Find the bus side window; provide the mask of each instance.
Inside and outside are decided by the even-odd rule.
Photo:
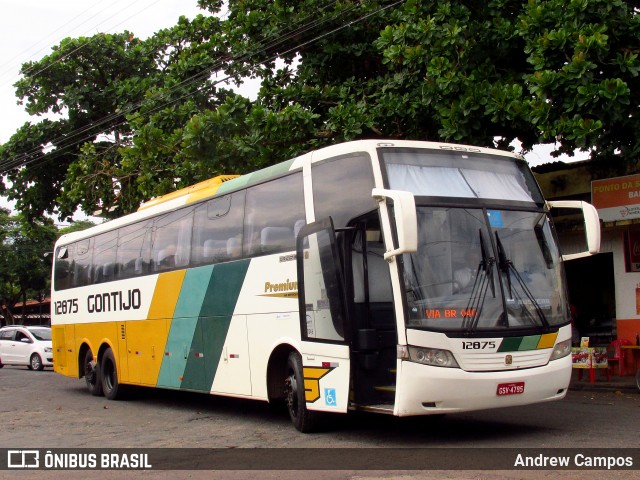
[[[169,270],[175,268],[183,268],[188,266],[190,257],[193,217],[194,207],[187,207],[160,217],[155,220],[152,253],[152,258],[154,262],[154,271],[160,271]]]
[[[292,242],[293,235],[292,230],[285,227],[266,227],[261,230],[260,242],[261,246],[260,253],[271,253],[280,251]]]
[[[214,198],[198,206],[195,211],[192,257],[192,265],[203,265],[228,261],[242,257],[241,245],[244,211],[244,205],[245,191],[239,191],[228,195]],[[235,249],[233,243],[237,244]]]
[[[244,248],[245,256],[255,256],[286,251],[295,250],[294,226],[298,220],[305,218],[302,178],[302,172],[291,174],[247,189]]]
[[[63,247],[59,247],[54,258],[55,265],[54,274],[54,286],[55,290],[63,290],[72,287],[73,276],[75,265],[73,259],[74,250],[73,245]],[[66,252],[63,257],[58,253],[64,248]]]
[[[92,283],[100,283],[112,280],[116,258],[116,251],[118,235],[118,231],[114,230],[97,236],[94,241],[92,266],[93,274],[93,279],[89,281]]]
[[[345,227],[352,219],[377,208],[377,204],[373,199],[371,193],[375,186],[370,157],[364,153],[355,153],[348,156],[338,157],[312,164],[312,177],[315,218],[320,219],[332,216],[335,228]]]
[[[90,284],[92,268],[91,268],[93,244],[93,239],[89,239],[81,240],[75,244],[75,257],[74,255],[75,265],[73,283],[72,287],[81,287]]]
[[[116,259],[117,267],[116,278],[121,279],[130,278],[148,273],[150,261],[151,227],[152,221],[144,221],[121,228],[119,232],[117,254]]]

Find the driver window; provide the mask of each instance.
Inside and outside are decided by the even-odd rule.
[[[31,341],[27,335],[20,331],[17,331],[15,337],[15,341],[20,342],[22,342],[25,338],[30,344],[31,342]]]

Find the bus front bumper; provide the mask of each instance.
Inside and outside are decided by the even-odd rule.
[[[571,377],[571,355],[539,367],[519,370],[495,372],[468,372],[460,369],[433,367],[407,361],[399,361],[396,389],[396,407],[393,414],[400,416],[425,415],[461,412],[524,405],[562,399],[566,395]],[[498,395],[499,386],[507,384],[520,384],[524,381],[524,389],[522,393]]]

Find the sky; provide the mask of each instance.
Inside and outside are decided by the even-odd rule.
[[[22,106],[18,106],[13,85],[19,78],[20,66],[25,62],[38,60],[51,52],[51,47],[58,44],[66,37],[92,36],[98,33],[112,33],[127,30],[143,39],[162,29],[175,25],[180,15],[192,18],[201,13],[206,13],[198,8],[196,0],[0,0],[0,105],[0,144],[5,143],[22,124],[34,119],[25,113]],[[575,157],[554,159],[549,156],[552,146],[540,146],[526,156],[531,166],[558,160],[571,161],[585,159],[588,154],[582,153]],[[7,202],[0,198],[0,206],[7,206]]]
[[[159,30],[175,25],[180,15],[192,18],[201,13],[206,13],[198,8],[195,0],[0,0],[0,92],[0,143],[6,142],[15,131],[25,122],[32,118],[24,112],[23,107],[16,105],[17,99],[13,85],[19,78],[20,66],[25,62],[38,60],[51,52],[51,47],[59,44],[61,40],[67,37],[93,36],[98,33],[113,33],[127,30],[133,33],[139,38],[146,38]]]

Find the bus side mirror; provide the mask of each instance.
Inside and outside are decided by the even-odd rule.
[[[577,209],[581,210],[584,221],[585,232],[586,236],[587,250],[582,252],[562,256],[564,261],[593,255],[599,253],[600,247],[601,237],[599,217],[596,208],[592,205],[583,201],[547,201],[548,208]]]
[[[411,192],[404,191],[375,188],[372,191],[373,198],[379,202],[383,202],[388,198],[393,200],[393,207],[398,243],[396,248],[385,252],[384,257],[385,260],[403,253],[413,253],[417,251],[417,217],[414,197]]]

